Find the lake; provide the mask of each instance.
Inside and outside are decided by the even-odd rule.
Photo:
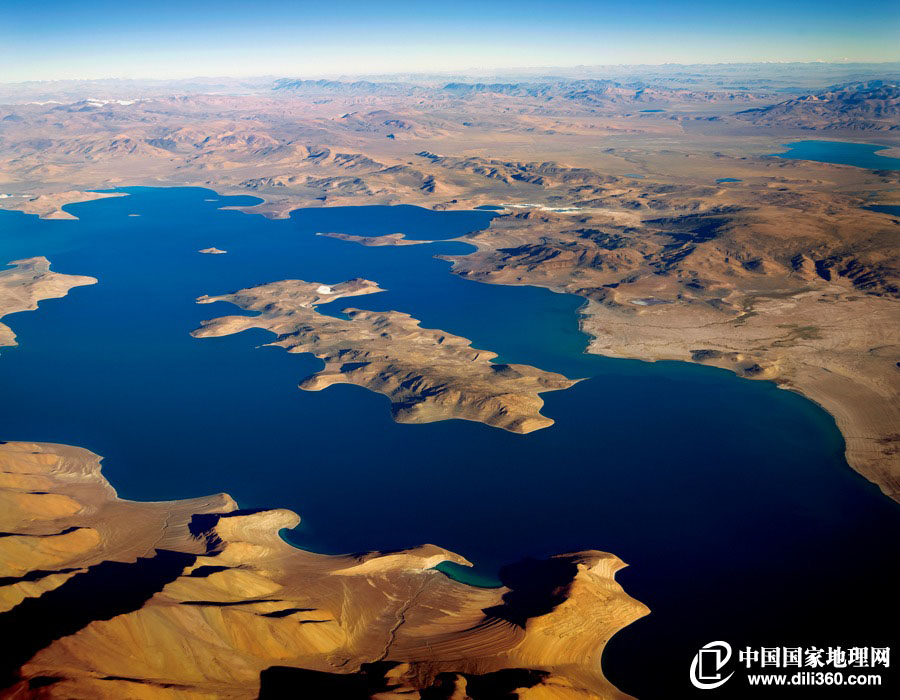
[[[618,360],[583,354],[588,340],[578,327],[579,298],[538,288],[486,285],[456,277],[436,255],[472,250],[452,240],[407,247],[367,247],[313,234],[334,231],[368,236],[402,232],[415,239],[446,239],[489,225],[491,211],[436,212],[409,206],[304,209],[279,222],[220,208],[259,201],[195,188],[126,188],[129,196],[69,205],[79,221],[48,221],[0,210],[1,261],[46,254],[57,272],[96,276],[100,284],[73,289],[66,298],[41,302],[39,311],[6,316],[21,345],[0,351],[0,439],[60,442],[85,447],[105,456],[103,471],[124,499],[161,500],[227,491],[244,507],[288,507],[304,520],[287,538],[298,546],[325,553],[402,548],[429,541],[460,553],[476,564],[471,581],[490,586],[500,566],[521,558],[591,548],[614,552],[631,566],[617,576],[627,591],[654,611],[613,638],[604,657],[605,674],[621,689],[644,698],[692,697],[687,672],[696,649],[715,638],[742,645],[886,645],[889,626],[883,621],[897,591],[895,544],[900,533],[900,509],[846,465],[842,439],[829,415],[800,396],[720,370],[686,363]],[[343,384],[320,392],[301,392],[295,385],[323,364],[313,357],[258,346],[273,338],[261,329],[216,339],[194,339],[188,334],[204,319],[237,312],[230,304],[196,305],[194,299],[289,277],[332,284],[354,277],[373,279],[388,292],[338,301],[334,308],[396,309],[500,354],[500,359],[589,379],[568,390],[545,394],[545,414],[557,421],[551,428],[520,436],[464,420],[412,426],[392,423],[386,397]],[[214,245],[227,255],[201,255],[196,250]]]
[[[900,158],[882,156],[878,152],[891,147],[871,144],[818,140],[805,140],[782,145],[789,149],[784,153],[769,154],[783,158],[798,159],[855,166],[868,169],[895,170],[900,169]]]

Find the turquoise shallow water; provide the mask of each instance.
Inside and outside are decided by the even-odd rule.
[[[892,170],[900,169],[900,158],[890,157],[877,153],[890,147],[886,146],[860,143],[841,142],[818,140],[804,140],[783,145],[788,149],[785,153],[771,154],[784,158],[807,160],[848,165],[869,169]]]
[[[892,545],[900,534],[899,509],[844,464],[842,441],[829,415],[798,395],[714,369],[681,363],[644,363],[584,355],[586,337],[577,329],[578,298],[535,288],[486,285],[457,278],[433,255],[470,250],[458,242],[373,249],[313,234],[321,230],[374,236],[399,231],[420,239],[449,238],[487,225],[491,212],[434,212],[412,207],[307,208],[280,222],[218,208],[256,200],[219,196],[208,190],[129,188],[129,196],[69,206],[80,221],[48,221],[0,211],[0,259],[46,255],[58,272],[94,275],[101,284],[72,290],[67,298],[41,302],[39,311],[7,316],[21,346],[0,351],[0,438],[51,441],[84,446],[105,456],[104,472],[123,497],[156,501],[227,490],[245,507],[289,507],[301,514],[304,523],[287,536],[297,545],[324,552],[393,549],[432,541],[474,561],[476,583],[491,583],[502,565],[524,557],[593,548],[614,552],[632,565],[618,575],[626,590],[654,612],[615,637],[603,659],[607,674],[621,689],[644,698],[690,697],[687,670],[696,648],[716,638],[740,644],[889,644],[884,609],[898,584]],[[461,420],[412,427],[391,422],[387,399],[357,387],[337,386],[321,392],[301,392],[295,384],[322,365],[315,357],[256,347],[272,337],[261,330],[212,340],[189,337],[201,320],[236,311],[229,304],[196,305],[194,298],[288,277],[333,283],[359,276],[375,280],[389,292],[339,301],[335,306],[400,310],[499,353],[502,358],[589,379],[566,391],[543,395],[555,426],[523,437]],[[198,255],[207,245],[227,249],[228,255]]]

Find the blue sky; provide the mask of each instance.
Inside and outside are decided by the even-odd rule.
[[[123,77],[190,77],[202,75],[318,75],[465,70],[469,69],[606,64],[777,61],[900,61],[900,2],[883,0],[764,0],[675,2],[664,0],[555,0],[481,0],[433,0],[376,2],[355,0],[300,0],[138,1],[132,0],[0,0],[0,82],[40,79]]]

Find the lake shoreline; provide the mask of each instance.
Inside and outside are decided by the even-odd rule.
[[[834,426],[812,403],[795,416],[795,403],[772,399],[768,391],[743,393],[744,381],[686,362],[656,367],[625,360],[609,360],[585,353],[586,335],[578,328],[581,297],[551,293],[540,285],[513,294],[511,285],[468,284],[466,279],[448,274],[447,263],[430,255],[464,247],[450,237],[435,242],[439,250],[417,246],[356,246],[314,233],[345,229],[355,233],[430,232],[441,219],[424,211],[363,209],[333,213],[340,227],[322,222],[323,211],[299,212],[289,223],[196,209],[191,203],[204,192],[146,191],[133,197],[88,204],[77,212],[83,221],[53,226],[90,227],[95,219],[111,231],[109,244],[135,246],[98,252],[98,260],[134,259],[135,249],[154,269],[120,271],[94,263],[94,253],[67,254],[57,267],[70,271],[82,269],[100,276],[96,292],[103,292],[114,306],[80,309],[81,304],[48,304],[46,321],[33,313],[34,323],[22,323],[26,351],[43,352],[36,329],[47,323],[63,334],[71,331],[64,319],[79,328],[91,317],[123,319],[126,327],[112,334],[89,322],[85,327],[99,338],[88,347],[105,347],[122,361],[120,335],[136,334],[133,343],[160,337],[166,343],[183,342],[188,375],[174,375],[180,382],[194,382],[194,374],[208,375],[208,382],[190,390],[211,396],[196,408],[203,414],[202,431],[187,423],[185,442],[167,435],[165,445],[173,457],[192,466],[171,475],[151,460],[131,459],[126,441],[95,450],[108,455],[111,478],[130,497],[165,488],[173,495],[209,492],[202,485],[220,483],[248,508],[263,508],[272,503],[272,484],[294,512],[310,513],[298,532],[287,537],[292,546],[326,552],[364,550],[355,543],[363,540],[378,547],[408,549],[408,538],[445,543],[487,571],[497,561],[517,561],[526,545],[539,557],[592,545],[618,554],[633,565],[627,576],[654,612],[647,617],[654,632],[643,634],[639,644],[648,649],[667,647],[665,632],[679,612],[664,595],[676,563],[668,559],[667,533],[677,533],[678,547],[688,542],[700,557],[683,564],[698,572],[697,581],[720,581],[721,544],[708,539],[719,531],[723,536],[758,503],[772,500],[766,519],[794,518],[798,508],[819,511],[843,493],[845,465],[832,462],[825,450],[798,452],[823,470],[824,495],[806,480],[814,474],[809,465],[797,464],[797,479],[779,469],[794,469],[787,459],[761,451],[744,465],[727,463],[727,470],[697,452],[698,446],[728,426],[715,421],[725,406],[714,402],[716,391],[749,403],[745,420],[755,416],[754,406],[782,413],[792,427],[799,418],[801,442],[832,441]],[[500,352],[501,357],[574,376],[591,376],[595,379],[547,396],[547,414],[557,421],[552,428],[518,436],[460,420],[401,428],[392,443],[395,427],[385,415],[383,399],[353,387],[335,387],[308,399],[286,378],[303,376],[318,365],[307,355],[254,351],[258,336],[243,335],[195,342],[186,333],[209,313],[192,303],[198,294],[224,292],[269,279],[301,276],[331,284],[347,278],[344,267],[400,292],[392,296],[371,295],[368,312],[391,308],[408,311],[430,328],[445,328]],[[641,406],[653,405],[664,420],[654,420],[655,441],[665,448],[641,466],[628,457],[646,441],[646,427],[619,425],[616,414],[631,415],[634,400]],[[266,405],[273,401],[282,421],[268,425],[231,417],[232,399],[258,393],[265,386]],[[677,587],[682,603],[698,611],[697,630],[731,613],[727,599],[696,602],[685,589]],[[143,239],[137,234],[158,231],[164,218],[154,218],[155,209],[175,212],[179,201],[188,203],[178,217],[183,226],[170,238]],[[194,235],[210,240],[203,226],[209,216],[222,223],[214,240],[230,253],[224,256],[197,256]],[[695,530],[684,513],[715,512],[717,500],[741,515]],[[135,285],[161,290],[150,311],[121,299]],[[386,528],[378,521],[416,507],[415,498],[427,504],[402,527]],[[766,561],[766,556],[755,550],[728,557],[726,569]],[[305,430],[338,436],[339,443],[322,441],[321,451],[307,438],[297,441],[298,425]],[[152,400],[158,377],[151,375],[149,385],[134,374],[136,394]],[[341,483],[353,487],[334,501],[334,486],[318,472],[341,473]],[[118,431],[114,423],[101,432],[86,430],[84,444],[95,445]],[[843,540],[834,539],[835,518],[826,521],[822,542],[843,551]],[[136,323],[155,322],[147,335],[118,315],[135,307]],[[705,398],[701,405],[685,407],[682,393],[698,390]],[[527,308],[520,325],[506,327],[511,308]],[[136,231],[127,237],[118,234],[125,216],[138,210],[142,216],[126,220]],[[137,422],[156,424],[155,410],[169,410],[164,399]],[[617,635],[613,644],[618,668],[628,643]],[[851,500],[871,496],[863,485],[853,484],[847,493]],[[465,523],[483,512],[492,525],[477,525],[471,534]],[[167,286],[159,287],[157,275],[162,264],[172,269]],[[554,337],[535,349],[526,344],[535,334]],[[759,469],[770,456],[780,468],[765,470],[758,485]],[[855,500],[853,507],[825,509],[848,516],[858,513]],[[629,691],[640,678],[618,679],[617,685]],[[488,541],[510,555],[503,557],[478,544]],[[242,449],[247,433],[257,436],[250,452]],[[62,442],[77,442],[79,427],[75,426]],[[63,396],[73,389],[52,375]],[[254,412],[269,417],[266,406],[251,403]],[[277,366],[269,375],[255,371],[272,362]],[[246,382],[231,386],[236,374],[247,374]],[[546,479],[546,465],[551,463],[556,479]],[[472,325],[473,309],[486,319]],[[227,434],[226,441],[217,445],[209,438]],[[420,216],[418,225],[396,216]],[[435,475],[416,487],[417,475]],[[730,494],[735,486],[754,496]],[[778,436],[779,449],[794,449]],[[28,233],[28,246],[42,242]],[[772,427],[765,423],[759,429],[765,437]],[[396,458],[378,462],[382,451]],[[162,351],[161,362],[177,367]],[[808,421],[819,431],[810,439]],[[412,294],[401,289],[408,277]],[[632,542],[629,531],[644,531]],[[77,343],[71,347],[77,359],[81,352]],[[856,552],[863,561],[873,553]],[[739,440],[741,430],[726,433]],[[770,539],[757,535],[761,547]],[[456,511],[458,518],[440,522]],[[167,327],[177,331],[169,341]],[[358,511],[365,524],[350,515]],[[853,525],[840,517],[840,527]],[[280,252],[273,260],[270,245]],[[693,443],[685,451],[678,442]],[[239,455],[234,468],[227,462]],[[687,421],[677,414],[687,410]],[[141,474],[150,469],[154,479]],[[526,478],[524,490],[516,484]],[[464,240],[466,252],[473,242]],[[55,417],[42,420],[55,425]],[[371,224],[380,215],[385,221]]]

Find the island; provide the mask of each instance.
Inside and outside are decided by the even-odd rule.
[[[346,319],[321,314],[315,307],[346,297],[365,295],[383,291],[374,281],[355,279],[333,285],[297,280],[286,280],[245,289],[227,295],[199,298],[198,303],[225,301],[259,314],[255,316],[226,316],[207,321],[191,334],[198,338],[228,335],[255,327],[270,331],[278,337],[271,344],[295,353],[311,353],[325,362],[325,368],[300,382],[300,389],[316,391],[338,383],[356,384],[389,397],[394,420],[403,423],[426,423],[454,418],[476,421],[517,433],[527,433],[552,425],[554,420],[542,415],[539,393],[570,388],[576,381],[522,364],[491,363],[497,353],[472,348],[469,340],[443,331],[421,328],[417,319],[400,312],[345,309]]]
[[[431,243],[434,241],[422,240],[411,240],[405,238],[405,234],[401,233],[386,234],[379,236],[364,236],[341,233],[329,232],[321,232],[316,235],[333,238],[346,241],[355,242],[368,247],[395,246],[405,246]]]

